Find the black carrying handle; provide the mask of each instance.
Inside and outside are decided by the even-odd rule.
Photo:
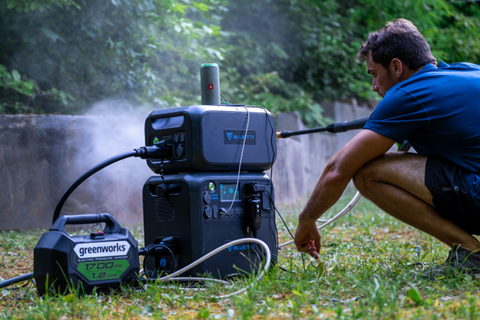
[[[69,215],[60,216],[55,222],[50,229],[50,231],[57,231],[61,232],[66,233],[65,228],[64,228],[66,224],[82,224],[99,223],[103,222],[107,224],[105,225],[104,233],[110,234],[119,233],[121,229],[121,225],[108,213],[103,213],[99,214],[93,214],[75,215],[67,216]]]

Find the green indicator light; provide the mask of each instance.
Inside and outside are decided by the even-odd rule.
[[[82,262],[78,264],[77,270],[90,281],[98,281],[114,279],[119,279],[122,275],[130,266],[128,260],[124,259],[118,260],[113,260],[86,262]]]
[[[155,144],[159,142],[159,140],[156,136],[153,141],[153,144]]]
[[[201,68],[206,67],[217,67],[218,69],[218,64],[214,63],[203,63],[201,66]]]
[[[214,191],[216,187],[214,182],[210,182],[209,185],[209,189],[210,191]]]

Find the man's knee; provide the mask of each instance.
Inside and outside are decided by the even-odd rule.
[[[369,162],[359,169],[353,178],[353,182],[355,186],[362,195],[368,197],[368,193],[369,187],[373,183],[375,174],[375,170],[374,167],[371,162]]]
[[[372,191],[373,184],[380,182],[385,182],[385,173],[388,171],[393,169],[388,164],[390,161],[390,155],[383,155],[376,158],[367,163],[357,171],[353,178],[354,184],[363,196],[370,198],[369,192]]]
[[[371,200],[385,184],[392,185],[404,190],[420,198],[428,203],[431,203],[431,194],[424,182],[425,176],[425,171],[426,157],[411,154],[397,153],[394,152],[383,155],[369,162],[356,173],[353,179],[355,185],[362,195]]]

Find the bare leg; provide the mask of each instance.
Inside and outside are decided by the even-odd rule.
[[[393,152],[384,155],[373,160],[360,169],[354,177],[354,182],[360,193],[378,206],[387,213],[400,220],[435,237],[449,246],[459,245],[466,250],[473,251],[480,249],[480,243],[471,235],[450,221],[440,216],[433,207],[432,196],[424,182],[425,174],[426,157],[400,152]]]

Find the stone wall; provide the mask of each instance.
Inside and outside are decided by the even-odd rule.
[[[95,165],[115,155],[144,145],[144,121],[146,116],[135,117],[91,116],[54,116],[34,115],[30,116],[0,115],[0,230],[38,228],[50,228],[55,207],[65,190],[80,176]],[[142,159],[131,158],[116,163],[102,170],[88,179],[76,189],[66,202],[61,214],[111,213],[121,224],[142,223],[142,187],[146,180],[153,174]],[[303,201],[312,190],[326,163],[357,132],[349,132],[337,134],[313,134],[277,140],[277,160],[273,168],[273,178],[276,202],[286,204]],[[335,121],[351,120],[367,116],[371,113],[371,109],[357,107],[341,103],[334,103]],[[277,115],[277,131],[286,130],[296,130],[305,128],[295,113]]]

